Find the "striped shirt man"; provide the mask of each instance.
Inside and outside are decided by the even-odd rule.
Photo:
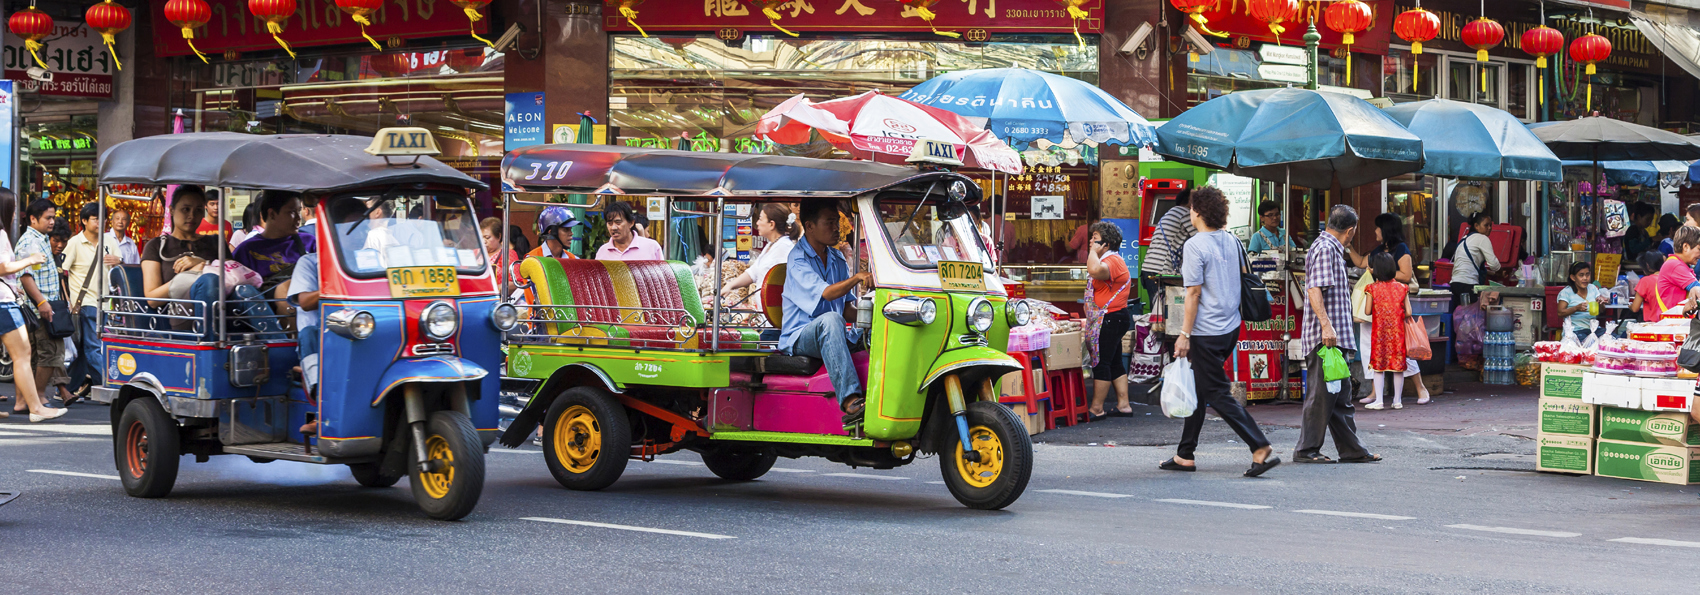
[[[1172,207],[1160,218],[1144,259],[1143,272],[1155,275],[1178,275],[1182,251],[1185,243],[1197,233],[1190,219],[1190,208],[1183,206]]]

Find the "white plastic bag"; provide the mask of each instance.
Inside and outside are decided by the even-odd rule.
[[[1161,395],[1161,404],[1164,415],[1171,418],[1189,418],[1196,410],[1197,402],[1193,371],[1188,359],[1182,358],[1176,360],[1163,369],[1163,383]]]

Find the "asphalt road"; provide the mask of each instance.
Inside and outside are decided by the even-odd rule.
[[[1389,460],[1373,465],[1281,466],[1259,480],[1240,477],[1250,457],[1218,421],[1209,424],[1197,474],[1158,471],[1154,465],[1170,448],[1039,444],[1034,477],[1025,496],[1003,512],[972,511],[959,506],[940,483],[936,458],[890,471],[855,470],[817,459],[781,460],[774,472],[754,483],[721,482],[688,453],[631,465],[623,479],[604,492],[569,492],[552,481],[535,446],[490,452],[487,484],[477,511],[460,523],[431,522],[416,511],[406,487],[360,489],[344,468],[220,457],[202,465],[185,458],[176,490],[165,500],[127,498],[116,479],[104,406],[75,407],[69,423],[29,424],[17,417],[0,422],[0,490],[22,490],[21,498],[0,509],[1,593],[523,592],[1148,593],[1675,593],[1692,591],[1694,565],[1700,562],[1700,488],[1532,473],[1532,442],[1508,435],[1436,436],[1404,431],[1369,431],[1366,440]],[[1270,426],[1279,453],[1288,456],[1297,430]]]

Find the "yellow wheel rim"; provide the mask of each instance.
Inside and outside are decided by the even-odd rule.
[[[454,457],[447,441],[439,435],[430,435],[426,442],[428,456],[432,459],[442,461],[444,471],[439,473],[420,473],[420,480],[428,496],[434,499],[441,499],[447,497],[450,489],[454,482]]]
[[[984,426],[974,426],[969,430],[970,448],[979,454],[979,462],[970,461],[964,458],[962,450],[958,449],[955,454],[957,469],[961,478],[969,485],[976,488],[985,488],[991,486],[1000,476],[1004,459],[1004,451],[1000,440],[992,430]]]
[[[601,450],[601,434],[600,425],[594,414],[587,407],[576,405],[567,409],[558,419],[552,435],[554,452],[559,463],[570,472],[575,474],[588,472],[596,462]]]

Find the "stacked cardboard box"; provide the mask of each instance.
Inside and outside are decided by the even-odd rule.
[[[1599,428],[1595,464],[1597,475],[1627,479],[1684,485],[1700,482],[1700,427],[1687,412],[1652,411],[1611,407],[1602,407],[1599,417]]]
[[[1043,417],[1043,413],[1029,413],[1025,404],[1011,404],[1010,406],[1018,418],[1022,419],[1029,435],[1036,435],[1045,431],[1045,421]],[[1040,407],[1045,407],[1042,403]]]
[[[1537,440],[1537,471],[1579,474],[1593,474],[1594,444],[1596,440],[1598,406],[1583,401],[1585,366],[1543,363],[1540,379],[1539,417]]]
[[[1052,370],[1077,369],[1082,367],[1083,361],[1083,334],[1080,330],[1063,333],[1055,333],[1051,335],[1050,345],[1046,350],[1046,364],[1048,369]]]

